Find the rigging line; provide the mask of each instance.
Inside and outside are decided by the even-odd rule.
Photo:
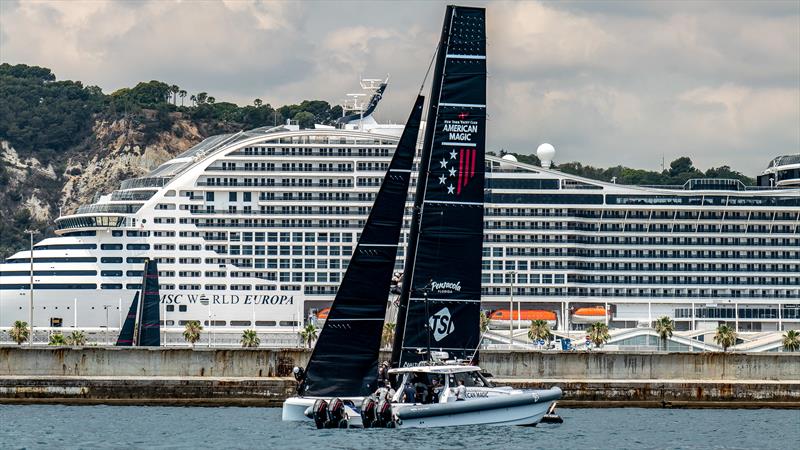
[[[437,44],[436,49],[434,52],[422,82],[419,90],[418,95],[421,95],[423,91],[426,80],[431,71],[431,69],[438,53],[440,45]]]

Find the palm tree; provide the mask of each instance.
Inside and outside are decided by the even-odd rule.
[[[263,102],[260,98],[256,98],[254,101],[254,106],[257,107],[261,107],[263,103]]]
[[[186,321],[185,328],[183,335],[184,339],[189,342],[193,348],[195,343],[200,340],[201,331],[203,330],[203,327],[198,320]]]
[[[214,104],[215,102],[215,97],[211,96],[208,96],[206,101],[210,104]]]
[[[528,338],[532,341],[540,340],[538,339],[549,341],[551,336],[551,332],[547,321],[543,320],[532,320],[530,327],[528,331]]]
[[[794,352],[800,350],[800,331],[794,330],[787,330],[783,337],[782,341],[783,349],[790,352]]]
[[[205,92],[201,92],[197,94],[196,95],[196,100],[197,104],[201,104],[205,103],[208,96],[209,95]]]
[[[19,345],[28,340],[30,336],[30,330],[27,323],[28,322],[16,320],[14,323],[10,333],[11,338]]]
[[[181,105],[183,108],[184,104],[184,99],[187,95],[187,91],[185,90],[180,90],[178,94],[181,99]]]
[[[314,324],[309,323],[300,331],[300,336],[303,342],[311,349],[313,343],[317,338],[317,334],[318,330]]]
[[[598,322],[591,325],[588,330],[588,335],[590,340],[594,343],[595,347],[599,347],[606,343],[610,338],[608,326],[602,322]]]
[[[66,340],[63,334],[59,332],[50,335],[49,341],[48,345],[55,346],[62,346],[67,345]]]
[[[197,98],[194,94],[190,96],[190,100],[195,107],[197,103]]]
[[[180,90],[179,86],[175,85],[170,86],[170,90],[173,95],[172,94],[173,100],[173,104],[176,104],[177,102],[177,95],[180,91]]]
[[[385,323],[383,327],[381,338],[381,343],[382,347],[387,348],[391,347],[393,341],[396,328],[396,323]]]
[[[257,334],[255,330],[251,329],[246,329],[248,330],[244,330],[241,341],[242,347],[249,348],[257,348],[260,344],[260,339]]]
[[[723,348],[723,352],[726,352],[728,348],[736,344],[737,334],[734,329],[724,323],[717,328],[716,333],[714,337],[714,341]]]
[[[489,326],[490,320],[488,316],[485,311],[481,311],[480,314],[480,331],[482,334],[484,333],[488,330]]]
[[[666,352],[667,348],[668,338],[672,337],[675,329],[675,324],[673,320],[667,316],[663,316],[656,320],[655,325],[655,330],[659,335],[663,344],[663,348]]]
[[[71,334],[66,338],[67,345],[80,346],[84,346],[86,343],[86,336],[82,331],[78,330],[73,330]]]

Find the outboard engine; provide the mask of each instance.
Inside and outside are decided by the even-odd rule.
[[[314,421],[317,428],[318,429],[326,428],[326,425],[328,421],[328,402],[323,399],[317,399],[313,406],[313,410],[312,417]]]
[[[394,423],[392,417],[392,406],[390,401],[382,400],[378,405],[376,413],[376,418],[374,427],[394,428]]]
[[[364,428],[371,428],[376,420],[377,414],[377,405],[374,399],[370,397],[366,397],[362,403],[361,408],[361,413],[362,423]]]
[[[344,402],[338,398],[333,398],[328,405],[328,423],[326,424],[326,428],[348,428],[349,425]]]

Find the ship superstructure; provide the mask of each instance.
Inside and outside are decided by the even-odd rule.
[[[304,128],[286,125],[210,137],[145,176],[124,181],[119,189],[57,220],[56,235],[33,246],[34,324],[38,327],[55,326],[118,329],[141,282],[144,257],[158,261],[164,329],[177,333],[191,319],[235,343],[245,328],[294,334],[312,309],[327,307],[334,297],[398,141],[402,127],[376,125],[359,116],[360,126]],[[487,156],[482,284],[484,308],[508,307],[512,295],[516,307],[555,310],[560,330],[585,326],[571,317],[575,307],[604,307],[611,327],[633,328],[665,314],[674,318],[679,330],[703,330],[727,321],[743,331],[775,331],[800,327],[800,188],[779,182],[775,187],[749,187],[732,180],[693,180],[676,187],[629,186],[591,180],[498,157]],[[0,265],[0,327],[29,318],[30,251],[20,251]],[[405,253],[400,246],[396,269],[401,272]],[[407,238],[408,218],[402,240]]]

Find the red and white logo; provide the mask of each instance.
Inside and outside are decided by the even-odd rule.
[[[439,178],[439,184],[446,186],[448,194],[460,195],[463,190],[475,175],[477,150],[474,148],[461,148],[453,149],[449,154],[449,159],[444,157],[439,163],[444,172]]]

